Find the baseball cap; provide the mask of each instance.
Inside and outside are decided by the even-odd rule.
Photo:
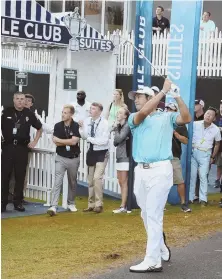
[[[154,92],[155,94],[156,92],[159,93],[160,91],[160,89],[156,86],[152,86],[151,88]]]
[[[165,108],[169,108],[175,111],[178,111],[178,107],[176,103],[171,102],[166,104]]]
[[[203,100],[199,99],[195,100],[195,105],[200,104],[204,109],[205,104]]]
[[[130,91],[128,94],[129,99],[133,100],[135,99],[135,95],[138,94],[145,94],[149,96],[153,96],[155,95],[153,90],[149,87],[148,86],[144,86],[143,89],[140,89],[136,91]]]

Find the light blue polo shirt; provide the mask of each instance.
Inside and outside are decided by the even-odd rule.
[[[171,160],[173,158],[172,153],[172,143],[173,131],[176,126],[176,119],[179,114],[178,112],[159,112],[157,111],[144,119],[143,122],[138,125],[133,124],[133,120],[136,113],[130,114],[128,121],[133,137],[133,158],[135,162],[140,163],[150,163],[167,160]]]

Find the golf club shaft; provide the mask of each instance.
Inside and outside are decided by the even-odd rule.
[[[141,58],[144,58],[157,73],[158,75],[164,78],[165,81],[165,77],[158,71],[160,70],[157,70],[149,60],[136,46],[130,41],[126,39],[123,40],[126,41],[122,44],[124,44],[128,43],[132,45],[135,50],[143,57]]]

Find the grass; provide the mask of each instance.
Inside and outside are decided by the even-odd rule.
[[[115,267],[133,260],[143,257],[145,249],[146,241],[145,233],[139,210],[135,210],[131,214],[117,215],[111,214],[112,210],[118,206],[120,202],[107,199],[105,201],[105,212],[97,215],[93,213],[82,213],[81,211],[87,204],[86,198],[77,198],[77,206],[80,210],[76,213],[63,212],[53,218],[43,215],[6,219],[2,219],[2,278],[6,279],[10,278],[17,279],[58,279],[85,278],[89,275],[99,274],[98,270],[104,272],[106,269]],[[190,214],[185,214],[180,211],[179,207],[167,205],[167,211],[165,212],[164,229],[168,237],[169,246],[183,246],[192,240],[200,238],[214,232],[222,229],[221,219],[222,215],[222,210],[218,208],[219,194],[210,195],[211,205],[203,209],[198,205],[192,205],[193,212]]]

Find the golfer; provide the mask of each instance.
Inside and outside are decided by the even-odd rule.
[[[163,234],[163,219],[164,207],[166,203],[169,191],[173,183],[173,170],[171,162],[173,158],[172,153],[172,143],[173,131],[177,125],[183,125],[191,121],[191,116],[188,109],[179,94],[179,90],[175,92],[171,90],[171,81],[166,78],[162,90],[156,96],[151,88],[145,86],[143,90],[129,92],[129,98],[134,100],[137,112],[130,115],[128,120],[129,126],[133,135],[133,157],[137,165],[135,168],[135,174],[134,193],[136,197],[137,203],[141,209],[141,214],[148,237],[145,259],[140,264],[130,267],[130,272],[155,272],[162,271],[161,259],[168,261],[170,257],[170,249],[166,246]],[[155,111],[161,99],[167,94],[174,98],[178,105],[180,113],[176,112],[165,112]]]

